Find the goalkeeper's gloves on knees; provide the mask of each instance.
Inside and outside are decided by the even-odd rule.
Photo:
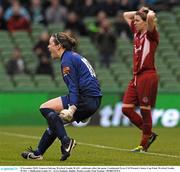
[[[70,105],[68,109],[65,109],[61,110],[60,114],[59,115],[61,118],[62,119],[66,122],[72,122],[73,116],[73,115],[77,109],[75,105],[71,105],[71,107]]]

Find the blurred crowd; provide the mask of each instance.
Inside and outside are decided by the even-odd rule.
[[[88,17],[96,16],[102,11],[109,17],[116,17],[121,12],[131,10],[137,10],[141,6],[147,5],[157,11],[164,9],[168,9],[172,6],[180,3],[179,0],[165,0],[167,1],[161,0],[0,0],[0,29],[6,29],[10,31],[15,31],[19,29],[24,30],[30,31],[32,23],[41,23],[46,26],[53,23],[63,23],[65,26],[65,28],[70,28],[75,29],[80,28],[80,34],[86,35],[87,33],[86,28],[83,26],[82,19]]]
[[[40,24],[44,26],[44,28],[48,28],[49,25],[54,24],[63,24],[64,30],[73,32],[77,35],[84,36],[89,36],[93,41],[96,45],[99,52],[101,64],[108,68],[110,64],[116,50],[116,43],[117,37],[125,36],[132,41],[132,35],[127,24],[125,22],[122,15],[124,11],[136,10],[143,6],[148,6],[157,12],[161,10],[168,10],[175,5],[180,4],[179,0],[107,0],[0,0],[0,30],[6,30],[10,32],[23,31],[32,32],[32,24]],[[36,54],[38,58],[39,63],[36,70],[36,73],[47,73],[54,77],[53,69],[50,60],[50,55],[47,49],[48,41],[49,37],[48,33],[42,33],[41,37],[34,46],[33,50]],[[16,73],[23,71],[29,74],[30,72],[27,68],[25,63],[22,59],[20,51],[17,47],[13,53],[12,58],[7,65],[7,70],[8,74],[14,74],[12,69],[16,68]],[[90,25],[85,24],[83,19],[95,17],[94,23]],[[17,71],[17,66],[20,68]]]

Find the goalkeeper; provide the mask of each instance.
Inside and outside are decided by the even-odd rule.
[[[63,79],[67,86],[69,91],[68,95],[55,98],[48,101],[44,103],[40,106],[40,111],[46,120],[47,120],[48,126],[41,138],[36,150],[29,149],[21,154],[23,158],[28,159],[34,159],[39,160],[43,159],[43,155],[53,142],[57,137],[61,144],[61,156],[60,160],[64,161],[69,157],[72,149],[76,144],[74,139],[70,138],[67,134],[65,129],[64,124],[70,123],[74,121],[78,122],[87,120],[90,117],[95,113],[100,105],[101,101],[102,94],[100,88],[96,75],[92,67],[89,62],[85,58],[73,51],[73,49],[77,44],[77,39],[69,33],[63,32],[58,33],[54,34],[50,37],[48,48],[51,54],[52,59],[59,59],[61,71]]]

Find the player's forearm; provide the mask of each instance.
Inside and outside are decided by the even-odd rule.
[[[133,19],[135,14],[136,14],[136,11],[131,11],[127,12],[124,12],[123,15],[125,19],[131,19],[132,20]]]
[[[74,71],[72,70],[70,70],[72,71],[68,74],[64,76],[64,80],[67,86],[69,91],[70,105],[77,105],[78,101],[79,93],[77,80],[78,80],[76,76]],[[72,69],[72,67],[70,68]]]
[[[71,93],[70,91],[69,95],[70,101],[70,105],[74,105],[77,106],[78,102],[78,97],[79,97],[78,93]]]
[[[69,104],[72,105],[73,105],[77,106],[79,99],[79,95],[78,86],[74,83],[73,82],[68,85],[69,93],[69,100],[70,100]]]
[[[147,19],[148,29],[150,31],[152,31],[156,25],[156,16],[155,12],[150,10],[147,15]]]
[[[151,10],[150,10],[147,15],[147,20],[150,21],[154,21],[154,20],[156,16],[155,17],[155,12]]]
[[[136,14],[136,11],[130,11],[128,12],[124,12],[123,14],[124,18],[129,25],[130,25],[133,19],[134,19],[134,15]]]

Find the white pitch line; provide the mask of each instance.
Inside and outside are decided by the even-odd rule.
[[[86,146],[98,148],[105,149],[114,150],[121,151],[130,152],[130,149],[125,149],[114,147],[107,146],[95,144],[84,143],[82,142],[77,142],[77,144]],[[11,136],[17,137],[30,139],[34,139],[39,140],[40,138],[41,137],[35,136],[31,136],[22,134],[14,133],[4,132],[0,132],[0,134]],[[150,152],[141,152],[141,154],[150,155],[165,157],[176,158],[180,158],[180,156],[176,155],[163,154]]]
[[[116,150],[121,151],[130,152],[130,151],[130,149],[125,149],[114,147],[100,145],[92,144],[78,142],[78,144],[92,147],[100,148],[105,149]],[[174,155],[164,154],[149,152],[139,152],[142,154],[146,154],[158,156],[167,157],[176,158],[180,158],[180,156]],[[131,153],[135,153],[133,152],[131,152]]]
[[[9,136],[13,136],[22,138],[35,139],[40,139],[40,137],[36,136],[31,136],[22,134],[14,133],[4,132],[0,132],[0,134],[1,134]]]

